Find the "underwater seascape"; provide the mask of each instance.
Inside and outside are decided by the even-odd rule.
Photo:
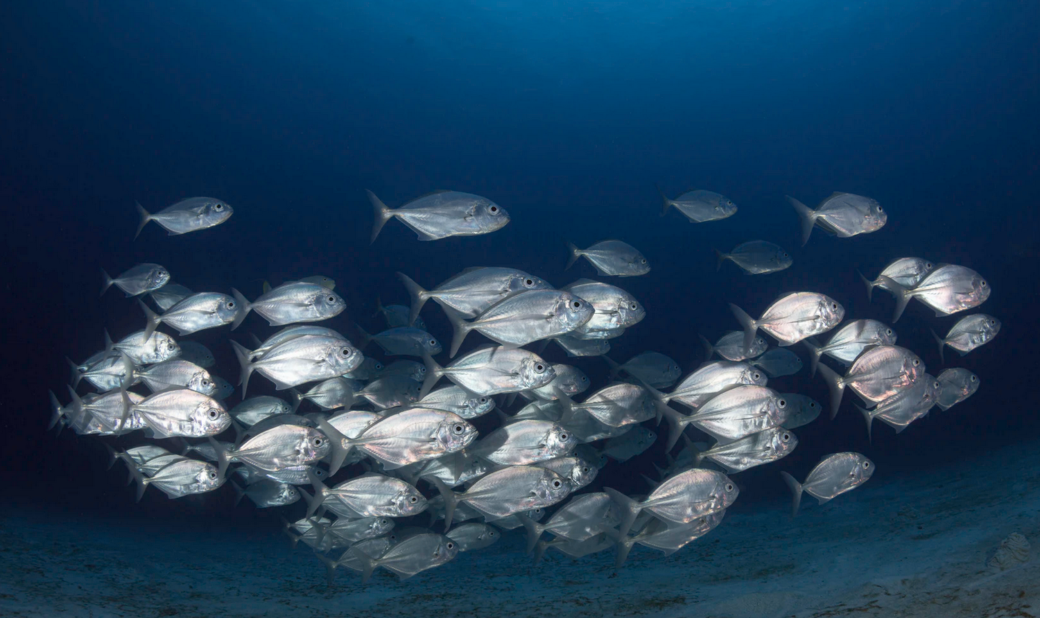
[[[383,616],[773,618],[874,617],[1040,617],[1040,430],[1035,393],[1040,269],[1040,2],[1006,0],[797,0],[250,2],[39,1],[0,4],[0,173],[6,281],[0,518],[0,617]]]

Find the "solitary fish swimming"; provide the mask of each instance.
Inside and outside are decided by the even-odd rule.
[[[409,202],[395,210],[389,209],[372,191],[366,191],[374,210],[375,218],[371,239],[373,244],[385,223],[395,217],[416,233],[420,241],[430,241],[455,236],[470,236],[490,233],[500,229],[509,223],[510,218],[505,209],[484,197],[462,192],[441,190],[427,194]]]
[[[793,504],[792,517],[797,515],[802,493],[808,493],[814,497],[822,504],[865,483],[874,472],[873,462],[864,456],[857,453],[846,452],[833,454],[826,457],[812,470],[803,483],[799,484],[789,473],[780,472],[793,494]]]
[[[625,277],[644,275],[650,271],[650,267],[646,258],[636,249],[630,245],[620,240],[607,240],[598,242],[583,251],[572,243],[568,243],[570,255],[567,265],[565,269],[569,269],[580,257],[585,257],[596,269],[600,275]]]
[[[814,211],[789,195],[787,199],[800,218],[802,227],[802,246],[806,244],[814,226],[818,226],[826,232],[841,238],[877,231],[887,223],[887,215],[877,201],[866,197],[845,193],[835,192],[819,204]]]
[[[670,207],[674,207],[678,210],[692,222],[697,223],[705,222],[727,218],[735,214],[738,209],[732,200],[720,194],[711,191],[701,190],[688,191],[673,200],[669,198],[658,188],[663,204],[662,216],[666,215]]]
[[[152,215],[138,203],[136,206],[141,219],[134,237],[135,240],[148,222],[154,221],[168,231],[170,235],[177,235],[209,228],[225,222],[233,213],[231,206],[221,200],[208,197],[195,197],[180,201]]]

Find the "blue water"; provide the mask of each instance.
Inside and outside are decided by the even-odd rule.
[[[405,303],[395,270],[430,288],[467,266],[519,267],[559,286],[594,272],[585,262],[565,274],[567,240],[582,246],[617,237],[641,249],[654,268],[648,276],[619,281],[647,307],[648,318],[615,343],[610,356],[619,362],[648,348],[671,355],[688,373],[704,359],[696,333],[715,339],[736,326],[726,303],[759,313],[781,292],[810,289],[837,298],[851,317],[889,320],[893,302],[882,292],[869,304],[855,270],[874,276],[892,259],[912,255],[971,267],[985,276],[995,292],[981,309],[1004,322],[997,340],[954,362],[979,374],[984,386],[951,417],[924,419],[899,436],[876,426],[873,446],[848,403],[836,420],[801,428],[799,448],[781,463],[741,473],[739,511],[785,494],[777,469],[807,471],[821,455],[839,450],[864,451],[879,465],[874,480],[941,465],[1012,442],[1040,439],[1030,381],[1036,363],[1037,197],[1040,193],[1040,3],[971,1],[515,2],[45,2],[0,5],[0,199],[5,237],[3,499],[9,507],[158,520],[209,519],[219,525],[276,527],[276,514],[234,508],[230,491],[174,502],[153,494],[135,506],[121,473],[108,473],[97,441],[47,434],[46,389],[64,396],[65,354],[80,361],[101,346],[103,327],[120,337],[141,327],[140,310],[115,293],[98,299],[99,267],[114,272],[144,261],[161,263],[191,289],[259,293],[262,280],[276,282],[319,273],[334,277],[349,309],[328,324],[355,338],[354,323],[376,330],[375,301]],[[363,190],[369,188],[393,208],[435,188],[485,195],[509,210],[513,222],[495,234],[422,243],[396,221],[369,247],[372,216]],[[835,190],[874,197],[889,213],[888,225],[875,234],[837,240],[817,230],[803,249],[785,194],[813,205]],[[233,219],[215,229],[173,238],[151,224],[134,243],[135,199],[153,211],[193,195],[215,195],[235,206]],[[763,277],[745,277],[730,264],[716,273],[713,253],[757,237],[779,243],[795,256],[792,269]],[[739,205],[736,217],[694,226],[674,211],[661,218],[655,183],[672,196],[695,187],[721,192]],[[928,328],[945,331],[958,317],[936,318],[916,302],[898,324],[899,343],[918,352],[934,374],[941,368]],[[636,476],[664,460],[660,443],[637,460],[602,471],[599,481],[629,492],[646,491]],[[198,336],[218,355],[217,374],[234,379],[237,368],[223,329]],[[784,389],[827,399],[824,383],[804,372],[783,381]],[[441,340],[450,340],[447,321],[431,303],[422,315]],[[606,364],[595,358],[575,361],[599,385],[606,384]],[[269,333],[257,317],[244,330]],[[549,360],[565,362],[562,352],[550,347]]]

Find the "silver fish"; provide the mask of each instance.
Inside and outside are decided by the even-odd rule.
[[[948,346],[954,349],[962,356],[992,340],[999,332],[1001,325],[1000,321],[994,317],[983,314],[975,314],[963,318],[952,327],[945,338],[941,338],[934,331],[930,331],[939,346],[940,358],[944,364],[944,348]]]
[[[574,366],[562,364],[552,364],[556,376],[551,382],[544,386],[520,393],[526,397],[544,401],[555,401],[557,397],[554,389],[562,390],[566,395],[571,396],[584,392],[589,386],[590,382],[588,376]]]
[[[412,404],[421,399],[422,384],[405,376],[397,375],[379,378],[355,393],[357,398],[366,400],[375,406],[382,409],[394,408]]]
[[[571,457],[559,457],[533,463],[531,465],[548,469],[558,474],[570,484],[572,493],[590,484],[596,477],[599,469],[591,463],[579,457],[569,456]]]
[[[127,297],[133,297],[160,289],[170,281],[170,273],[162,266],[157,264],[146,263],[137,265],[122,273],[117,277],[113,279],[106,271],[102,269],[104,283],[101,292],[102,296],[114,284],[124,292]]]
[[[419,312],[427,300],[432,299],[443,307],[449,307],[468,318],[474,318],[502,300],[523,291],[552,289],[551,285],[539,278],[517,269],[493,267],[473,267],[465,270],[444,282],[432,290],[425,290],[404,274],[396,273],[408,291],[411,298],[409,322],[417,326]]]
[[[496,518],[502,518],[523,511],[550,506],[563,500],[570,491],[570,485],[557,474],[547,469],[530,466],[512,466],[490,473],[475,482],[465,493],[456,494],[435,478],[430,480],[438,487],[445,500],[446,510],[446,528],[450,528],[455,505],[464,502],[483,513]]]
[[[208,371],[188,361],[178,358],[153,365],[145,369],[138,369],[133,372],[134,379],[144,383],[153,393],[172,387],[187,388],[203,394],[213,396],[216,391],[216,385]]]
[[[773,303],[757,321],[735,305],[730,303],[730,308],[744,330],[744,350],[748,352],[753,344],[756,332],[759,328],[777,339],[781,346],[788,346],[807,338],[830,330],[839,324],[844,317],[845,312],[843,307],[833,299],[823,294],[807,292],[798,292],[785,295]]]
[[[635,427],[619,436],[607,439],[603,447],[603,455],[622,463],[645,452],[657,440],[657,434],[644,426],[633,426]]]
[[[725,514],[725,510],[719,510],[685,524],[653,518],[635,537],[617,537],[618,552],[614,568],[620,568],[625,561],[633,545],[638,544],[661,550],[668,556],[693,541],[704,536],[720,524]],[[618,533],[609,529],[606,533],[608,538]]]
[[[323,421],[318,424],[333,440],[339,443],[337,447],[348,451],[355,447],[384,464],[384,467],[394,468],[460,451],[468,446],[477,436],[477,429],[457,415],[450,412],[420,408],[412,408],[387,417],[371,425],[357,438],[347,438]]]
[[[563,426],[546,421],[526,420],[503,426],[493,431],[468,450],[473,455],[497,464],[510,466],[530,464],[565,456],[572,450],[577,443],[576,437]]]
[[[226,430],[231,425],[231,417],[221,403],[208,396],[186,388],[168,390],[156,393],[136,403],[127,399],[128,410],[132,413],[137,412],[158,437],[199,437],[214,436]]]
[[[217,375],[210,375],[213,381],[216,389],[213,395],[214,398],[222,401],[227,399],[234,391],[234,386],[230,384],[227,380]]]
[[[130,386],[133,380],[134,365],[132,360],[125,353],[117,356],[107,358],[83,371],[78,371],[74,363],[70,359],[68,363],[74,368],[72,388],[76,388],[81,380],[85,379],[100,391],[105,392]]]
[[[879,403],[915,382],[925,371],[925,365],[914,352],[898,346],[878,346],[867,350],[855,361],[844,377],[839,376],[825,365],[820,365],[819,370],[822,374],[829,388],[831,399],[831,418],[835,416],[840,405],[845,387],[851,388],[866,402]]]
[[[935,265],[930,261],[919,258],[900,258],[891,263],[883,269],[878,278],[873,281],[858,273],[867,288],[868,301],[872,300],[872,291],[876,287],[890,291],[881,277],[886,277],[898,283],[903,287],[911,289],[915,287],[929,274],[935,269]]]
[[[396,209],[389,209],[372,191],[366,191],[373,208],[375,217],[371,239],[374,243],[385,223],[395,217],[417,234],[420,241],[430,241],[455,236],[469,236],[486,234],[499,230],[510,222],[510,217],[504,208],[484,197],[462,192],[441,190],[430,193],[411,201]]]
[[[567,395],[559,391],[557,395],[565,410],[564,424],[576,409],[590,415],[603,424],[613,427],[617,427],[644,422],[655,417],[655,408],[653,400],[647,390],[640,386],[628,383],[614,383],[588,396],[582,404],[574,404]]]
[[[491,411],[495,406],[495,401],[492,397],[474,395],[459,386],[452,385],[432,391],[416,403],[421,407],[452,412],[467,420],[481,416]]]
[[[245,397],[249,379],[254,369],[275,383],[277,390],[284,390],[303,383],[339,376],[356,368],[363,359],[363,355],[345,339],[312,335],[306,335],[285,342],[267,352],[258,360],[250,360],[252,353],[236,342],[231,342],[242,369],[240,383]]]
[[[361,364],[357,368],[342,377],[354,380],[362,380],[364,381],[377,379],[385,368],[383,363],[373,358],[365,357]]]
[[[791,351],[784,348],[775,348],[754,359],[750,360],[750,364],[761,369],[771,378],[775,378],[793,375],[799,372],[803,365],[801,359]]]
[[[856,406],[867,422],[868,439],[872,439],[872,422],[875,418],[882,421],[896,429],[896,433],[900,433],[912,422],[926,415],[936,405],[941,385],[935,377],[924,373],[917,381],[906,387],[901,389],[892,396],[884,400],[871,410]]]
[[[360,436],[368,427],[382,419],[383,415],[379,413],[364,411],[348,411],[324,420],[327,424],[331,426],[341,435],[347,438],[354,439]],[[329,468],[330,474],[335,474],[343,465],[360,461],[364,456],[359,452],[355,452],[352,458],[348,449],[343,449],[341,441],[333,440],[329,457]]]
[[[705,364],[685,378],[669,394],[661,393],[655,390],[650,390],[651,395],[664,404],[675,401],[692,408],[698,407],[720,393],[735,387],[745,385],[765,386],[769,380],[766,374],[745,362],[717,361]]]
[[[184,286],[173,283],[168,283],[162,287],[151,291],[149,295],[159,308],[164,312],[185,298],[195,293]]]
[[[614,541],[605,533],[601,533],[583,541],[571,541],[561,537],[554,538],[552,541],[542,540],[537,543],[534,552],[534,562],[538,565],[548,548],[554,548],[574,559],[578,559],[607,550],[614,545]]]
[[[474,481],[490,471],[490,466],[464,450],[452,452],[435,459],[425,460],[397,469],[399,473],[412,483],[421,478],[428,477],[436,477],[448,487],[453,487]]]
[[[233,213],[232,207],[222,200],[208,197],[195,197],[182,200],[164,209],[153,214],[148,212],[138,202],[136,205],[140,220],[134,239],[136,239],[148,222],[154,221],[168,231],[170,235],[177,235],[213,227],[222,223],[229,219]]]
[[[376,538],[390,533],[395,527],[394,521],[386,517],[365,517],[356,519],[339,518],[330,524],[319,522],[319,528],[324,527],[324,538],[321,546],[337,547],[350,546],[365,540]]]
[[[937,378],[940,385],[936,404],[944,411],[965,400],[976,392],[980,384],[980,378],[966,369],[960,368],[951,368],[943,371]]]
[[[801,394],[793,393],[782,393],[781,396],[787,403],[787,419],[782,426],[787,429],[792,429],[806,425],[817,419],[822,410],[822,405],[810,397]]]
[[[893,323],[897,321],[911,298],[915,298],[935,311],[937,315],[948,315],[980,306],[989,296],[992,291],[987,282],[975,271],[965,267],[953,265],[942,265],[924,278],[918,285],[911,289],[885,277],[880,277],[887,287],[896,296],[896,306]]]
[[[386,320],[388,329],[411,326],[423,330],[427,330],[426,325],[422,318],[416,317],[414,321],[411,318],[411,311],[410,307],[396,304],[384,306],[377,297],[377,314],[382,313]]]
[[[219,472],[223,476],[228,465],[233,462],[242,462],[262,471],[274,472],[285,468],[311,465],[322,459],[330,450],[329,438],[318,430],[294,425],[281,425],[262,432],[230,449],[218,449]]]
[[[591,319],[576,330],[575,335],[584,338],[593,338],[598,331],[614,331],[632,326],[644,319],[646,313],[644,308],[631,294],[615,286],[586,279],[581,279],[561,289],[571,292],[576,296],[585,300],[593,306],[595,312]]]
[[[545,362],[540,356],[523,349],[508,349],[500,347],[489,347],[476,350],[454,361],[446,367],[439,366],[430,356],[426,356],[427,376],[422,386],[422,396],[426,396],[441,377],[446,377],[459,386],[477,395],[484,396],[534,389],[549,383],[554,379],[555,373],[551,365]]]
[[[454,559],[459,550],[456,542],[440,534],[429,533],[417,535],[402,541],[387,551],[382,557],[375,559],[360,551],[355,551],[355,556],[363,566],[362,584],[367,582],[376,568],[382,567],[395,573],[403,580],[423,571],[440,566]]]
[[[705,349],[705,361],[709,361],[714,353],[718,353],[725,360],[737,362],[747,360],[761,355],[768,349],[768,345],[764,338],[760,337],[754,338],[750,348],[744,348],[744,333],[740,331],[732,331],[723,336],[713,345],[704,337],[699,335]]]
[[[364,349],[369,342],[374,342],[388,355],[404,355],[421,357],[425,354],[434,355],[439,354],[443,349],[440,342],[427,332],[413,327],[400,327],[381,332],[373,336],[358,327],[362,336],[360,349]]]
[[[189,341],[182,341],[178,344],[181,351],[177,358],[193,363],[204,369],[207,369],[215,365],[215,358],[210,350],[205,346],[197,342]]]
[[[651,270],[647,260],[640,252],[630,245],[619,240],[606,240],[598,242],[583,251],[571,243],[568,243],[570,255],[566,269],[570,268],[580,257],[585,257],[596,269],[601,276],[619,276],[623,277],[644,275]]]
[[[798,443],[797,437],[789,430],[782,427],[774,427],[726,444],[716,444],[710,449],[697,454],[695,462],[699,465],[703,459],[708,459],[724,467],[730,473],[740,472],[756,466],[774,462],[784,457],[794,450]]]
[[[305,393],[301,393],[293,389],[294,409],[305,400],[310,401],[323,410],[333,410],[341,408],[348,408],[355,402],[355,390],[352,381],[342,377],[334,377],[317,384]]]
[[[611,426],[603,423],[582,409],[573,409],[569,414],[565,413],[565,418],[561,414],[560,422],[566,422],[566,426],[579,442],[586,443],[622,436],[636,426],[631,424],[618,427]]]
[[[485,523],[468,523],[459,525],[446,532],[446,536],[456,542],[459,552],[474,551],[486,548],[498,541],[501,537],[501,533],[496,528]]]
[[[554,422],[558,422],[562,417],[564,410],[562,406],[556,400],[552,401],[547,401],[537,400],[525,406],[511,417],[502,422],[517,422],[521,420],[545,420]]]
[[[187,495],[207,492],[216,489],[223,483],[223,479],[219,476],[215,467],[210,463],[184,458],[165,466],[147,478],[133,465],[129,466],[134,477],[138,482],[137,498],[139,502],[146,488],[152,485],[164,492],[171,498],[177,498]]]
[[[188,297],[178,303],[161,315],[155,313],[143,303],[139,301],[140,306],[146,317],[146,326],[145,333],[148,338],[160,324],[167,324],[177,330],[181,336],[202,330],[222,326],[233,322],[239,313],[239,308],[235,300],[225,294],[213,293],[199,293]]]
[[[792,517],[797,515],[802,493],[807,493],[813,496],[822,504],[865,483],[874,472],[873,462],[861,454],[850,452],[828,455],[811,471],[804,482],[800,484],[789,474],[783,471],[781,474],[793,493],[793,506]]]
[[[657,352],[649,351],[637,355],[620,365],[604,355],[603,359],[611,366],[611,377],[616,378],[626,374],[654,388],[667,388],[673,385],[681,376],[681,369],[678,363],[666,355]]]
[[[70,386],[69,391],[72,398],[70,414],[77,415],[88,413],[104,427],[106,433],[112,433],[139,428],[130,419],[130,411],[127,401],[131,405],[139,403],[145,398],[135,393],[127,392],[124,399],[124,392],[113,390],[94,398],[86,403]]]
[[[527,553],[533,551],[541,535],[545,532],[573,541],[582,541],[615,527],[620,523],[617,513],[617,508],[609,494],[598,492],[573,497],[550,517],[544,524],[536,522],[525,516],[519,516],[528,534]]]
[[[308,517],[325,501],[340,503],[358,517],[406,517],[418,514],[427,509],[427,500],[416,488],[403,480],[376,474],[368,474],[343,482],[332,488],[327,487],[311,472],[311,481],[316,493],[313,497],[303,496],[308,502]]]
[[[717,258],[717,270],[720,270],[725,261],[731,261],[748,274],[768,274],[789,268],[793,263],[793,259],[787,251],[775,244],[765,241],[751,241],[740,244],[727,254],[715,250]]]
[[[702,405],[691,416],[684,416],[669,408],[663,410],[671,428],[667,449],[669,452],[686,426],[692,424],[714,438],[720,443],[727,444],[757,432],[782,426],[787,419],[786,400],[777,392],[762,386],[747,385],[733,388],[717,395]]]
[[[127,355],[135,365],[151,364],[158,363],[178,357],[181,353],[181,347],[166,333],[154,332],[150,335],[145,331],[139,331],[114,344],[112,348]]]
[[[258,508],[266,508],[290,505],[300,500],[301,494],[296,488],[289,484],[281,483],[269,479],[265,479],[250,485],[243,489],[231,482],[231,486],[235,489],[238,501],[247,496]]]
[[[425,379],[426,369],[425,365],[420,362],[412,360],[398,360],[386,366],[380,373],[380,377],[385,377],[393,375],[401,375],[416,381],[421,382]]]
[[[288,282],[273,289],[250,302],[237,290],[232,287],[232,293],[240,306],[231,330],[238,327],[250,311],[256,311],[273,326],[326,320],[342,313],[346,307],[345,301],[333,291],[319,284],[302,282]]]
[[[739,494],[739,489],[726,475],[716,471],[703,469],[692,469],[667,478],[649,495],[642,501],[637,501],[611,488],[603,488],[619,507],[621,523],[619,533],[621,537],[626,536],[639,513],[645,509],[662,519],[678,523],[688,523],[696,519],[727,508],[733,503]]]
[[[815,376],[820,357],[825,354],[849,366],[868,348],[884,345],[894,345],[898,337],[893,329],[881,322],[874,320],[857,320],[849,323],[836,332],[825,345],[821,345],[810,339],[801,341],[810,351],[811,376]]]
[[[251,354],[253,360],[260,358],[272,349],[281,345],[292,339],[310,335],[339,338],[344,338],[340,333],[332,329],[325,327],[307,324],[297,325],[287,327],[276,333],[260,344]],[[359,376],[355,379],[370,379],[368,378]]]
[[[695,190],[686,192],[673,200],[669,198],[658,188],[663,204],[662,216],[668,212],[669,208],[674,207],[678,210],[693,223],[698,223],[724,219],[734,215],[738,209],[732,200],[720,194],[704,190]]]
[[[610,351],[610,345],[609,341],[605,339],[583,340],[576,337],[571,334],[567,334],[553,339],[561,348],[563,348],[569,357],[601,356]],[[623,332],[624,329],[619,329]]]
[[[887,222],[887,215],[877,201],[866,197],[845,193],[835,192],[819,204],[814,211],[788,195],[787,199],[798,215],[801,223],[802,235],[802,246],[806,244],[814,227],[819,227],[828,233],[841,238],[851,237],[860,234],[873,232],[882,228]]]

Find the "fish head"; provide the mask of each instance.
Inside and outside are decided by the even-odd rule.
[[[389,533],[394,527],[394,522],[391,518],[385,517],[378,517],[372,519],[372,520],[367,527],[365,537],[368,538],[375,538]]]
[[[616,310],[619,316],[618,327],[625,327],[633,325],[644,319],[646,315],[645,309],[634,297],[628,296],[620,297]]]
[[[475,427],[457,415],[445,412],[445,419],[436,427],[435,438],[445,453],[453,453],[463,449],[474,441],[478,434]]]
[[[902,373],[906,378],[907,384],[916,382],[920,377],[924,375],[926,368],[924,363],[916,353],[904,349],[904,354],[902,366]]]
[[[676,363],[668,363],[661,375],[661,380],[671,382],[677,381],[682,375],[681,367]]]
[[[519,369],[520,387],[521,390],[528,390],[544,386],[552,381],[556,376],[555,371],[552,366],[536,355],[532,354],[527,356],[521,361]]]
[[[863,231],[865,233],[873,232],[882,228],[887,222],[887,213],[876,200],[870,199],[868,201],[866,210],[864,214]]]
[[[561,456],[571,451],[577,443],[577,438],[575,434],[567,429],[557,424],[553,424],[544,439],[544,450],[553,457]]]
[[[879,328],[876,333],[875,336],[876,345],[894,345],[896,342],[898,337],[894,329],[889,326],[885,326],[884,328]]]
[[[735,483],[724,474],[718,473],[721,478],[720,482],[716,486],[713,497],[717,508],[714,510],[719,510],[727,508],[733,504],[739,495],[739,488]]]
[[[421,346],[424,352],[432,356],[439,354],[443,349],[442,344],[434,337],[427,333],[420,343]]]
[[[525,513],[532,521],[539,521],[545,517],[546,511],[544,508],[539,507],[530,510]]]
[[[753,340],[752,345],[745,358],[755,358],[766,352],[768,348],[768,344],[764,338],[760,337],[757,337]]]
[[[279,493],[273,502],[277,506],[283,506],[293,504],[298,501],[302,497],[299,491],[294,486],[287,484],[281,484]]]
[[[495,402],[492,397],[484,396],[473,396],[462,402],[460,406],[465,412],[465,418],[474,418],[490,412],[495,406]]]
[[[326,350],[325,361],[340,375],[351,372],[355,369],[363,362],[364,358],[363,354],[348,341],[342,339],[331,342]]]
[[[782,428],[777,428],[773,433],[772,439],[770,447],[777,459],[782,458],[794,450],[798,443],[797,436],[789,430]]]
[[[598,473],[598,468],[578,457],[568,476],[568,480],[571,484],[571,491],[576,491],[590,484],[596,477]]]
[[[959,375],[957,380],[951,383],[957,390],[963,398],[969,397],[975,393],[979,387],[981,382],[976,374],[966,371]]]
[[[233,322],[241,309],[236,301],[232,297],[225,295],[220,295],[217,299],[215,311],[222,324],[229,324]]]
[[[203,227],[212,227],[220,224],[228,220],[233,213],[232,207],[224,201],[218,200],[206,200],[199,208],[198,215]]]
[[[434,555],[437,563],[443,563],[453,560],[457,555],[459,551],[459,544],[455,541],[445,536],[442,536],[441,542]]]
[[[337,294],[331,290],[318,285],[316,289],[309,295],[306,302],[313,307],[316,315],[325,318],[330,318],[340,314],[346,309],[346,302]]]
[[[849,471],[848,484],[851,487],[856,487],[866,482],[871,477],[874,472],[875,467],[873,462],[866,457],[860,454],[854,454],[854,462]]]
[[[329,454],[331,447],[329,438],[318,430],[309,428],[302,428],[301,434],[295,448],[296,453],[300,464],[308,464],[316,462],[324,458]]]
[[[774,257],[773,260],[778,269],[786,269],[793,265],[793,257],[785,250],[781,248],[778,248]]]
[[[715,211],[715,215],[719,218],[727,218],[735,214],[738,209],[737,205],[730,199],[720,195],[720,198],[714,209]]]
[[[199,467],[199,470],[195,476],[195,485],[200,493],[215,489],[223,483],[223,479],[220,479],[217,468],[213,465],[209,463],[205,463]]]
[[[788,402],[782,395],[774,392],[767,397],[764,404],[764,416],[767,421],[767,426],[772,427],[779,427],[787,420],[791,411],[788,408]]]
[[[155,331],[152,336],[154,343],[156,356],[159,362],[175,358],[181,354],[181,347],[168,335]]]
[[[158,267],[150,271],[146,285],[147,289],[152,290],[156,290],[167,284],[171,278],[170,274],[164,267]]]
[[[234,386],[232,385],[226,380],[218,376],[211,376],[216,386],[215,392],[212,396],[218,399],[225,399],[231,395],[234,390]]]
[[[987,342],[997,335],[1001,327],[1001,321],[989,315],[983,322],[981,326],[982,341]]]
[[[765,372],[752,365],[747,365],[745,369],[741,372],[739,383],[743,385],[749,385],[766,386],[768,379]]]
[[[190,416],[195,436],[197,437],[218,435],[231,425],[231,416],[218,401],[209,398],[197,404]]]
[[[845,313],[844,307],[839,303],[833,299],[825,295],[820,294],[817,303],[814,318],[817,332],[825,332],[835,327],[844,319]]]
[[[480,199],[473,207],[468,214],[468,218],[472,218],[476,224],[476,227],[483,233],[489,233],[500,229],[507,225],[510,221],[510,216],[506,210],[492,201],[485,199]]]
[[[217,385],[212,378],[207,370],[202,369],[191,376],[187,382],[186,386],[190,389],[203,394],[210,396],[214,395],[217,391]]]
[[[414,487],[402,481],[400,490],[396,494],[391,501],[395,516],[400,517],[405,517],[415,515],[424,511],[428,505],[427,499]]]
[[[568,292],[560,292],[553,310],[553,320],[560,325],[564,331],[569,332],[587,323],[595,313],[595,309],[590,302]]]
[[[970,292],[958,295],[959,304],[962,309],[973,308],[983,303],[990,295],[991,289],[987,281],[977,274],[971,274],[970,284],[971,290]]]
[[[543,473],[536,483],[535,487],[531,490],[534,500],[533,504],[541,506],[548,506],[556,503],[565,498],[570,491],[570,484],[556,473],[547,469],[543,469]]]
[[[515,272],[510,275],[506,285],[510,293],[516,293],[529,290],[544,290],[553,289],[550,284],[538,277],[521,272]]]
[[[629,259],[629,267],[632,275],[642,275],[650,272],[651,268],[647,259],[640,252],[635,252]]]

